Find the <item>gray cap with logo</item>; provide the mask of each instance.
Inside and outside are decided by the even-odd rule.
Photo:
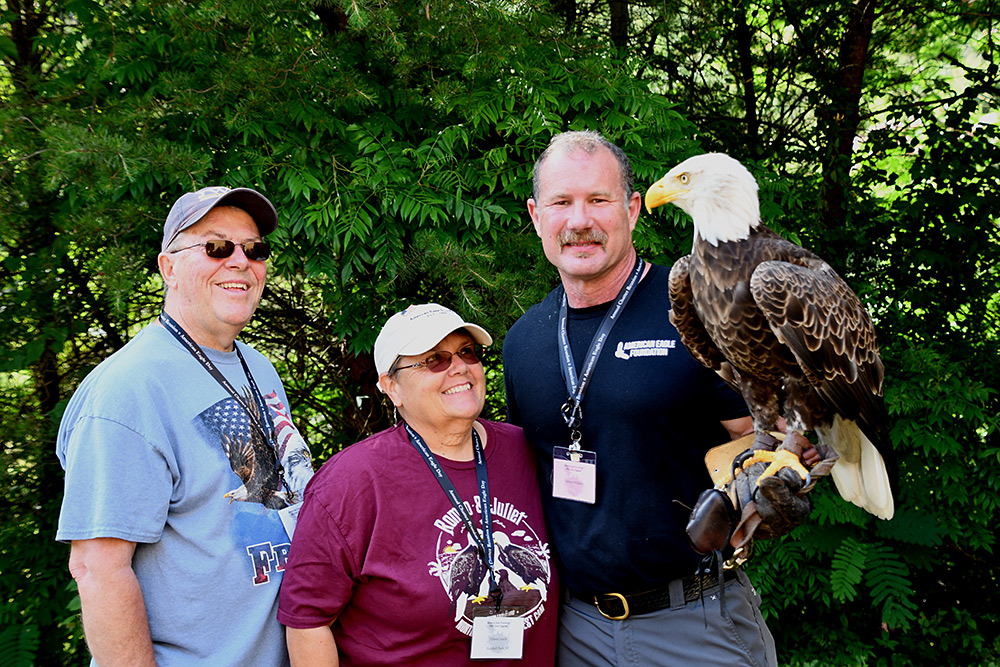
[[[180,233],[195,224],[216,206],[233,206],[246,211],[254,220],[262,237],[274,231],[277,225],[277,214],[275,208],[265,196],[252,189],[239,187],[232,189],[222,186],[209,186],[183,195],[173,204],[165,222],[161,249],[163,253]]]

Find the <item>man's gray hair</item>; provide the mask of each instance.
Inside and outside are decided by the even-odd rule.
[[[568,154],[581,150],[592,156],[598,149],[603,147],[611,152],[618,163],[620,172],[625,204],[627,208],[634,186],[633,171],[629,160],[623,150],[597,132],[588,130],[563,132],[552,137],[547,147],[536,160],[533,169],[533,198],[538,202],[540,189],[540,169],[544,162],[555,152],[561,150]]]

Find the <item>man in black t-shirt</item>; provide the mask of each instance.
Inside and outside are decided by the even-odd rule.
[[[673,501],[692,507],[701,491],[713,485],[703,462],[707,449],[754,430],[742,399],[687,353],[669,319],[668,268],[648,265],[638,258],[631,240],[641,206],[641,195],[633,189],[631,166],[621,150],[594,132],[569,132],[556,136],[535,164],[533,197],[526,204],[548,260],[558,269],[562,284],[518,320],[505,339],[504,360],[509,421],[521,426],[539,457],[540,483],[552,545],[567,594],[560,614],[559,665],[776,665],[774,643],[759,611],[759,597],[742,571],[729,571],[723,576],[724,596],[717,576],[694,577],[700,557],[690,548],[684,530],[688,512]]]

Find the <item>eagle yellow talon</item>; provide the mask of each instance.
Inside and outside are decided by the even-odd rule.
[[[773,451],[761,450],[755,450],[751,456],[742,464],[742,469],[745,470],[754,464],[760,462],[770,463],[757,480],[758,487],[761,480],[774,475],[782,469],[788,467],[796,471],[803,480],[807,479],[809,474],[807,469],[803,466],[798,456],[792,452],[782,449]]]

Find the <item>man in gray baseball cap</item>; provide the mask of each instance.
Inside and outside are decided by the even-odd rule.
[[[265,196],[248,188],[209,187],[180,196],[167,215],[157,264],[167,289],[162,314],[85,378],[65,409],[57,441],[57,455],[66,471],[65,492],[56,538],[71,543],[69,568],[79,587],[85,635],[96,664],[162,665],[287,665],[284,631],[276,619],[277,596],[299,501],[312,471],[309,450],[292,421],[282,383],[267,358],[235,339],[254,315],[265,283],[270,248],[263,238],[277,227],[277,212]]]

